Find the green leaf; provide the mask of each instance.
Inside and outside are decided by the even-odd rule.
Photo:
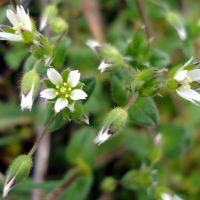
[[[159,119],[159,113],[155,103],[153,99],[149,97],[140,97],[142,98],[138,98],[131,108],[129,110],[129,118],[131,123],[143,125],[150,126],[155,126],[157,123]]]
[[[83,89],[86,93],[88,96],[86,100],[88,100],[94,90],[96,83],[96,81],[94,77],[84,77],[81,79],[81,83],[82,82],[85,84],[83,88]]]
[[[33,122],[34,112],[24,111],[22,112],[19,106],[12,105],[3,103],[0,103],[0,130],[1,130],[14,127],[18,125],[25,125],[30,124]]]
[[[65,116],[64,118],[62,113],[61,111],[58,115],[57,113],[57,116],[54,122],[50,128],[50,130],[49,128],[50,132],[52,132],[59,129],[64,126],[67,122],[67,118]],[[45,109],[44,114],[44,123],[45,125],[48,124],[48,123],[55,114],[54,105],[54,103],[48,102]]]
[[[127,101],[126,89],[125,88],[122,81],[115,75],[113,74],[111,77],[111,87],[112,97],[113,101],[119,105],[124,105]]]
[[[81,160],[82,160],[91,166],[93,166],[96,158],[96,152],[97,148],[95,144],[94,145],[93,140],[95,137],[95,133],[94,129],[88,128],[83,128],[74,133],[71,139],[70,140],[68,145],[66,149],[66,155],[67,159],[70,163],[75,164]]]

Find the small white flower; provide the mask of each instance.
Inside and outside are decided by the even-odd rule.
[[[178,94],[178,95],[187,100],[195,104],[198,104],[200,101],[200,94],[194,89],[192,89],[190,84],[193,82],[199,82],[200,80],[200,69],[196,69],[190,70],[184,69],[191,63],[192,59],[192,57],[188,62],[183,65],[176,73],[175,72],[174,79],[178,84],[179,85],[176,91]]]
[[[161,195],[161,199],[164,200],[184,200],[177,195],[175,195],[167,193],[162,193]]]
[[[22,110],[27,109],[31,110],[32,108],[33,103],[34,99],[33,94],[33,86],[30,91],[26,95],[22,93],[21,98],[21,104],[20,105]]]
[[[103,127],[100,131],[96,138],[93,140],[94,143],[99,145],[103,143],[110,138],[113,134],[113,133],[110,129],[110,127]]]
[[[100,64],[98,68],[98,70],[100,70],[102,74],[104,71],[111,70],[112,66],[113,65],[109,63],[104,60],[100,63]]]
[[[32,32],[33,30],[33,26],[28,12],[26,13],[23,7],[19,5],[18,5],[16,9],[16,11],[14,11],[10,9],[7,10],[6,14],[8,19],[12,25],[13,33],[4,32],[0,32],[0,40],[18,41],[23,41],[23,38],[21,34],[22,31],[27,31]]]
[[[12,188],[13,184],[14,186],[15,181],[15,177],[11,178],[13,179],[7,180],[6,181],[4,185],[3,192],[3,197],[4,199]]]
[[[52,68],[51,68],[47,70],[47,74],[49,81],[53,84],[53,88],[48,88],[44,90],[40,93],[40,96],[49,100],[55,100],[55,104],[54,108],[57,113],[64,109],[64,108],[68,107],[71,112],[75,111],[74,110],[74,102],[78,100],[81,100],[86,99],[87,95],[79,86],[80,74],[77,70],[71,71],[65,81],[61,74],[54,69]]]
[[[89,40],[86,41],[86,45],[91,48],[94,52],[96,52],[96,48],[101,47],[103,46],[97,41],[89,39]]]
[[[185,30],[185,28],[181,23],[180,25],[175,27],[176,30],[181,40],[185,40],[187,38],[187,34]]]

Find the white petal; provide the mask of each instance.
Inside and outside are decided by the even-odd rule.
[[[176,195],[175,194],[173,200],[183,200],[183,199]]]
[[[23,39],[20,35],[9,33],[4,32],[0,32],[0,40],[16,41],[23,41]]]
[[[94,40],[89,39],[89,40],[86,41],[86,45],[90,47],[93,51],[96,51],[96,48],[103,46],[98,42]]]
[[[55,105],[54,109],[55,107],[55,112],[59,113],[57,112],[59,112],[66,107],[67,107],[68,103],[67,99],[63,98],[58,98],[56,101]]]
[[[188,75],[192,81],[200,81],[200,69],[196,69],[188,71]]]
[[[76,89],[72,91],[70,96],[72,100],[77,100],[86,99],[87,95],[83,90],[79,89]]]
[[[181,26],[175,27],[175,28],[181,40],[185,40],[187,38],[187,34],[183,25],[179,25]]]
[[[45,15],[43,15],[40,20],[39,30],[42,31],[43,31],[47,24],[48,17]]]
[[[195,90],[188,88],[187,88],[183,86],[181,87],[180,87],[176,90],[178,94],[178,95],[187,100],[195,104],[199,103],[200,101],[200,94],[195,91]]]
[[[13,26],[16,27],[19,25],[19,21],[18,18],[14,12],[10,9],[8,9],[6,13],[8,19]]]
[[[67,106],[72,113],[74,110],[74,103],[70,104],[67,105]]]
[[[173,200],[171,195],[167,193],[162,193],[161,195],[161,199],[164,200]]]
[[[187,76],[188,71],[186,70],[178,70],[175,75],[174,78],[176,81],[180,81],[184,80]]]
[[[62,83],[63,81],[62,77],[59,72],[58,72],[54,69],[53,68],[49,68],[47,71],[47,75],[49,79],[54,85],[58,85]]]
[[[26,96],[22,93],[21,102],[21,104],[20,105],[22,110],[27,109],[31,110],[32,109],[33,101],[33,96],[32,91],[33,93],[33,87]]]
[[[78,83],[80,79],[80,74],[78,70],[73,70],[75,71],[71,71],[69,74],[67,82],[69,83],[71,87],[75,87]]]
[[[3,197],[4,199],[12,188],[12,186],[13,186],[15,181],[15,177],[14,177],[10,180],[5,182],[3,190]]]
[[[48,99],[54,99],[57,95],[56,90],[52,88],[49,88],[44,90],[40,93],[40,97]]]
[[[100,64],[98,68],[99,71],[100,69],[101,73],[102,73],[107,70],[110,70],[112,65],[113,64],[107,63],[104,59]]]
[[[96,138],[93,140],[94,143],[99,145],[103,143],[107,140],[113,135],[111,134],[109,134],[109,128],[107,128],[103,127],[100,131]]]

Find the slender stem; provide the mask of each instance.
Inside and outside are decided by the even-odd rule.
[[[54,45],[54,50],[56,48],[63,38],[67,32],[67,30],[64,30],[60,35],[56,41]]]
[[[56,188],[50,193],[48,195],[46,198],[46,200],[55,200],[59,199],[59,198],[68,187],[76,180],[78,179],[76,178],[79,178],[81,174],[76,170],[71,176],[66,178],[66,180],[65,180]]]
[[[130,98],[126,106],[125,105],[125,110],[127,110],[128,111],[130,107],[131,107],[138,97],[139,94],[137,92],[133,94]]]
[[[143,22],[145,26],[145,32],[147,36],[148,40],[152,39],[153,35],[150,23],[146,14],[145,7],[142,1],[144,0],[135,0],[136,2],[137,7]]]
[[[35,152],[37,148],[37,147],[41,141],[48,131],[48,130],[51,126],[55,120],[57,116],[57,114],[55,115],[51,118],[46,126],[43,130],[40,135],[35,142],[28,154],[28,156],[32,157],[32,156]]]

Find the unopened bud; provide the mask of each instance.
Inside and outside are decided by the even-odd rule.
[[[59,17],[55,17],[52,21],[51,19],[50,26],[51,24],[51,29],[56,33],[61,33],[66,30],[68,29],[68,25],[66,21],[63,19]]]
[[[108,177],[104,178],[101,184],[101,189],[106,192],[113,192],[116,188],[117,184],[116,180],[112,177]]]
[[[3,193],[3,197],[6,197],[8,193],[12,188],[12,187],[18,183],[23,180],[23,179],[28,177],[32,167],[32,161],[31,157],[30,157],[26,155],[22,155],[18,157],[17,157],[11,164],[9,168],[6,176],[6,180],[4,186]]]
[[[168,12],[167,13],[166,18],[169,23],[170,24],[175,28],[181,40],[185,40],[187,36],[187,33],[186,33],[182,18],[181,17],[181,16],[174,12],[170,11]]]
[[[113,109],[108,115],[105,120],[103,124],[103,126],[96,138],[94,139],[94,143],[100,144],[104,142],[108,139],[114,134],[120,131],[125,125],[127,121],[128,115],[126,110],[118,107],[118,108]]]
[[[21,96],[22,94],[21,101],[21,108],[22,110],[27,109],[31,110],[33,102],[36,96],[38,95],[40,86],[40,78],[38,74],[35,70],[31,70],[24,74],[23,79],[22,77],[21,88]]]

